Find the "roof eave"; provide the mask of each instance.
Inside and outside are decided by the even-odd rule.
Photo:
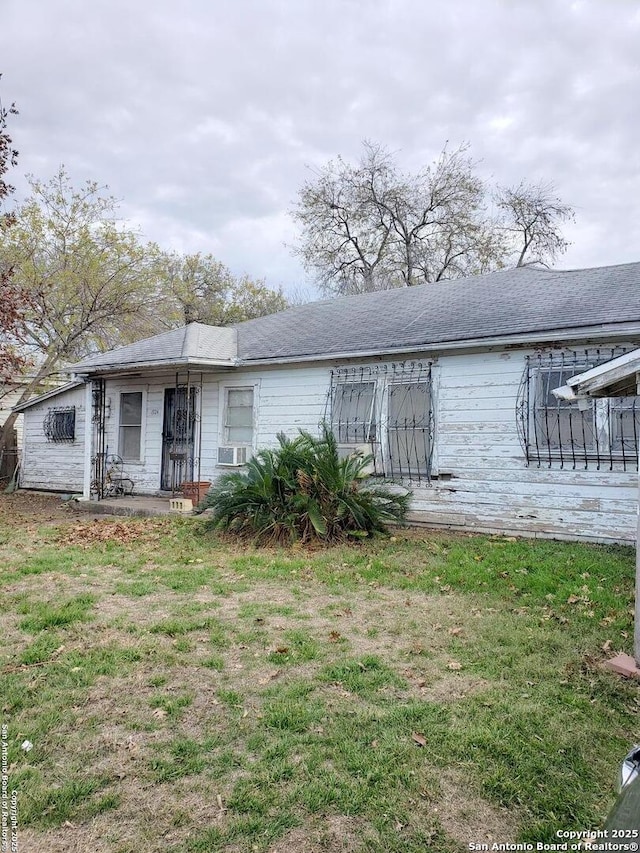
[[[161,360],[132,361],[115,364],[105,364],[81,368],[81,365],[76,365],[74,371],[76,376],[116,375],[142,369],[166,370],[178,368],[208,368],[231,369],[237,367],[239,363],[239,359],[211,359],[186,357],[177,359]]]
[[[84,384],[82,379],[78,378],[55,388],[49,391],[33,397],[21,404],[17,405],[12,408],[13,412],[19,413],[34,405],[43,402],[60,394],[71,390]]]

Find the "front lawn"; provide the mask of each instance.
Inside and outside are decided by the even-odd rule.
[[[22,850],[192,853],[216,851],[425,853],[469,850],[469,843],[558,841],[556,831],[596,829],[611,804],[618,761],[638,736],[639,687],[600,670],[600,661],[617,650],[632,651],[633,549],[410,532],[368,543],[317,551],[258,549],[220,542],[203,532],[201,520],[62,520],[12,513],[10,497],[0,506],[1,682],[2,722],[8,726],[10,789],[17,789]]]

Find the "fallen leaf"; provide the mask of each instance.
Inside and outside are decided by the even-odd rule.
[[[275,649],[275,653],[280,654],[286,654],[289,652],[289,648],[285,646],[280,646]]]
[[[464,630],[460,627],[453,627],[449,629],[448,633],[453,636],[457,636],[461,634]]]
[[[422,747],[426,747],[427,741],[424,735],[416,732],[412,732],[412,739],[418,746]]]
[[[452,660],[447,663],[447,668],[451,670],[461,670],[462,668],[462,664],[457,661],[453,660]]]
[[[612,641],[609,639],[605,641],[605,642],[602,646],[602,651],[607,652],[611,649],[612,645]]]
[[[329,640],[332,642],[337,642],[340,638],[341,640],[341,635],[338,631],[332,630],[329,635]]]

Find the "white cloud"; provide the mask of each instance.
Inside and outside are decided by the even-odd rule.
[[[562,267],[638,260],[640,209],[637,97],[640,79],[637,51],[640,16],[629,0],[603,2],[435,0],[421,5],[410,0],[240,0],[211,4],[205,0],[191,0],[178,7],[168,0],[139,5],[121,0],[49,0],[45,5],[31,0],[5,0],[3,11],[2,97],[17,102],[21,112],[11,126],[20,154],[20,169],[46,179],[64,161],[74,180],[95,179],[125,201],[124,213],[142,226],[147,237],[182,251],[212,251],[230,266],[295,288],[307,277],[284,245],[295,237],[287,212],[311,166],[337,156],[358,157],[362,138],[372,138],[396,150],[405,168],[417,168],[438,154],[447,139],[453,147],[466,140],[484,175],[504,185],[527,179],[553,181],[561,197],[576,207],[577,220]]]

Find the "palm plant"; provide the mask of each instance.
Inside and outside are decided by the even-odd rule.
[[[253,537],[263,542],[307,542],[315,538],[332,543],[350,536],[367,536],[386,531],[387,525],[401,523],[405,518],[411,494],[388,485],[367,481],[365,471],[372,458],[352,456],[340,458],[335,437],[328,426],[323,425],[319,439],[303,431],[294,440],[278,435],[279,447],[273,450],[260,450],[247,464],[245,473],[230,473],[222,476],[210,491],[202,508],[213,507],[213,526],[218,529]]]

